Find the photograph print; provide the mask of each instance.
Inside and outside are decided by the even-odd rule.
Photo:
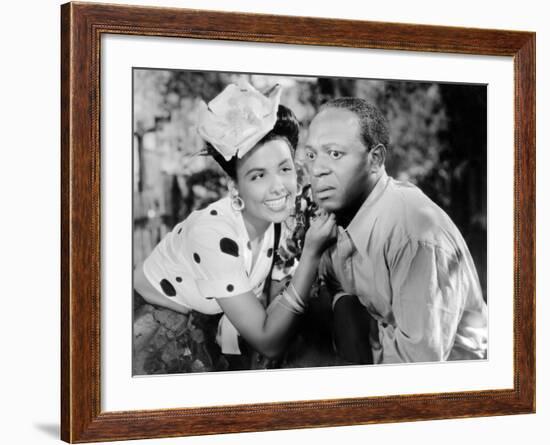
[[[444,83],[424,80],[392,80],[136,68],[132,72],[133,94],[133,376],[357,365],[487,360],[488,350],[486,273],[487,235],[487,86],[483,84]]]

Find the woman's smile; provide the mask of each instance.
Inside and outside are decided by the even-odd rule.
[[[280,211],[286,209],[288,197],[289,196],[288,194],[279,198],[278,198],[267,200],[264,201],[264,203],[270,210],[275,211]]]

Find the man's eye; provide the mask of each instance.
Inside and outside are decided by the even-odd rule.
[[[256,174],[250,177],[251,181],[254,181],[263,177],[263,174]]]
[[[338,151],[332,150],[329,152],[329,156],[333,159],[340,159],[342,157],[343,153]]]
[[[314,152],[310,151],[306,151],[306,158],[310,160],[314,160],[315,158],[316,157]]]
[[[291,167],[287,166],[286,167],[282,167],[282,172],[287,173],[291,172],[293,169]]]

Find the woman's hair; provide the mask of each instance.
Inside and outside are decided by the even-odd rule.
[[[288,144],[291,150],[291,154],[293,157],[298,144],[299,134],[299,129],[300,125],[294,113],[288,108],[279,104],[277,114],[277,119],[273,129],[268,132],[255,146],[264,144],[272,140],[279,139],[285,140]],[[211,144],[207,142],[206,147],[207,153],[213,157],[214,159],[231,179],[236,180],[237,172],[237,156],[233,156],[228,162],[223,157]]]

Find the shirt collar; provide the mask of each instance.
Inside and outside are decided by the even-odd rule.
[[[366,233],[367,227],[365,227],[365,221],[373,205],[379,200],[389,184],[390,178],[385,171],[383,171],[373,189],[370,193],[365,201],[359,209],[354,217],[345,230],[349,236],[355,248],[361,252],[363,245],[368,238],[368,234]]]

